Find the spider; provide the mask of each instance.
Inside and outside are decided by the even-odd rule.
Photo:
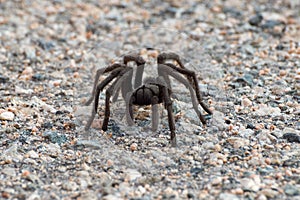
[[[203,103],[198,84],[195,72],[185,68],[179,56],[174,53],[160,53],[157,58],[157,63],[158,77],[152,77],[142,80],[145,62],[145,60],[140,56],[136,54],[125,55],[123,58],[123,63],[114,63],[105,68],[97,70],[93,87],[92,95],[85,105],[90,105],[94,99],[94,103],[91,116],[86,125],[85,130],[89,129],[95,117],[98,108],[100,92],[109,84],[110,84],[106,90],[105,107],[105,112],[102,126],[102,130],[106,132],[110,115],[110,99],[113,95],[113,103],[117,99],[120,89],[126,104],[126,117],[128,125],[133,125],[133,105],[143,106],[146,105],[151,105],[152,113],[152,130],[157,131],[159,122],[158,104],[164,103],[164,106],[168,114],[168,122],[170,130],[170,143],[174,148],[176,144],[175,123],[172,111],[172,105],[171,96],[172,92],[170,80],[170,76],[186,86],[190,93],[193,107],[203,125],[206,125],[206,120],[198,108],[198,103],[210,116],[212,113],[208,107]],[[127,65],[128,63],[133,61],[137,66],[133,85],[132,81],[133,77],[133,68]],[[100,76],[106,73],[110,73],[102,82],[98,83]],[[169,60],[176,61],[179,66],[169,62]]]

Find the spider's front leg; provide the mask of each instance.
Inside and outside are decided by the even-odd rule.
[[[85,127],[85,130],[88,130],[90,127],[94,119],[97,112],[99,101],[100,92],[104,89],[104,87],[108,85],[113,79],[123,74],[124,73],[126,68],[115,68],[111,73],[111,74],[95,87],[95,91],[93,96],[94,98],[94,103],[91,116],[88,121]],[[118,79],[117,80],[111,85],[115,85]]]
[[[117,83],[118,79],[117,80],[113,82],[113,83],[106,91],[105,105],[105,109],[104,118],[102,126],[102,130],[105,131],[107,130],[110,114],[110,99],[114,91],[116,83]]]
[[[87,106],[89,106],[92,102],[94,100],[97,87],[98,82],[100,77],[102,74],[110,72],[118,68],[124,68],[125,66],[121,64],[117,63],[115,63],[107,67],[103,68],[97,70],[96,73],[94,82],[92,91],[92,95],[91,96],[84,105]]]
[[[144,70],[144,66],[146,62],[142,57],[136,54],[131,54],[129,55],[125,55],[123,61],[124,59],[124,64],[127,65],[127,63],[133,61],[135,62],[137,66],[136,71],[134,84],[134,88],[136,88],[142,85],[142,79]]]

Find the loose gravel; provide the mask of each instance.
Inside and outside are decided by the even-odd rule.
[[[300,16],[300,4],[298,0],[275,1],[260,0],[256,1],[219,0],[211,1],[146,1],[98,1],[94,0],[21,1],[0,0],[0,185],[0,199],[104,199],[108,200],[125,199],[140,200],[161,199],[254,199],[258,200],[273,199],[300,199]],[[145,76],[155,76],[156,56],[164,51],[179,53],[187,68],[196,71],[204,102],[214,111],[206,127],[202,126],[190,103],[190,92],[181,84],[172,79],[174,116],[176,120],[177,148],[170,147],[167,112],[160,106],[160,124],[157,132],[151,132],[151,107],[135,108],[135,126],[129,128],[124,119],[124,101],[120,98],[112,104],[112,114],[107,132],[101,130],[104,108],[105,92],[101,93],[99,112],[90,130],[83,131],[92,108],[82,104],[90,97],[96,70],[121,59],[126,53],[139,53],[147,60]]]

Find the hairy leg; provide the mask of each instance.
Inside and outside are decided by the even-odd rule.
[[[159,97],[156,96],[152,97],[152,103],[151,101],[152,107],[151,105],[152,113],[152,131],[157,131],[159,123],[159,114],[158,109],[159,105],[158,104],[158,98]]]
[[[198,108],[198,104],[196,98],[195,93],[193,89],[193,88],[189,82],[176,71],[168,66],[164,64],[159,64],[158,66],[158,70],[161,71],[162,74],[165,74],[165,76],[171,76],[183,84],[189,89],[191,96],[192,100],[192,104],[194,109],[198,116],[201,122],[205,125],[206,123],[206,121],[204,117],[201,113]],[[163,77],[164,79],[164,76]]]
[[[127,123],[129,126],[133,126],[134,125],[133,116],[133,99],[135,97],[131,95],[133,95],[133,91],[129,92],[128,92],[125,99],[126,107],[126,117]]]
[[[196,93],[196,95],[198,102],[207,113],[211,115],[212,113],[207,106],[203,103],[202,98],[200,94],[200,91],[198,81],[195,72],[187,69],[183,69],[179,68],[174,65],[170,63],[165,63],[165,65],[166,65],[177,71],[177,72],[182,74],[186,76],[187,77],[191,78],[194,81],[189,81],[192,85]]]
[[[106,85],[108,85],[112,80],[118,76],[119,76],[123,69],[121,68],[117,68],[105,79],[99,84],[97,86],[95,90],[94,100],[95,98],[94,105],[92,111],[91,116],[88,121],[85,127],[85,130],[88,130],[90,127],[94,119],[97,112],[99,101],[99,97],[100,93]]]
[[[121,89],[123,99],[125,100],[126,96],[127,93],[132,91],[133,90],[131,81],[132,79],[133,73],[133,69],[130,67],[126,67],[128,68],[124,69],[124,73],[120,77],[117,82],[115,86],[113,97],[113,102],[115,102],[117,100],[120,89]]]
[[[178,55],[174,53],[161,53],[160,55],[159,53],[157,60],[158,64],[163,64],[168,60],[174,60],[178,63],[181,68],[185,68],[179,56],[180,55]]]
[[[124,65],[117,63],[115,63],[105,68],[98,69],[96,72],[95,78],[92,91],[92,95],[89,99],[85,104],[85,106],[86,106],[90,105],[93,100],[95,95],[96,89],[99,79],[102,74],[107,73],[114,70],[115,69],[122,67],[126,67]]]
[[[202,106],[204,110],[210,114],[212,114],[210,110],[202,103],[202,99],[199,90],[200,92],[199,88],[198,83],[195,72],[187,69],[184,66],[179,56],[180,55],[178,55],[174,53],[163,53],[158,56],[158,63],[161,64],[165,64],[169,66],[175,70],[181,73],[186,76],[191,85],[193,86],[196,92],[196,95],[200,105]],[[174,60],[179,64],[180,68],[176,67],[174,64],[170,63],[166,63],[167,60]]]
[[[146,62],[142,57],[136,54],[132,54],[130,55],[125,55],[124,58],[124,63],[126,66],[128,62],[134,61],[136,63],[137,67],[135,77],[134,89],[135,88],[139,87],[142,83],[143,74],[144,70],[144,66]]]
[[[164,86],[160,86],[163,91],[165,107],[166,107],[168,114],[168,120],[170,131],[170,142],[172,147],[176,147],[177,144],[176,139],[175,126],[175,122],[172,110],[172,102],[170,98],[170,95],[168,91],[168,88]]]
[[[116,83],[117,83],[120,78],[113,82],[113,83],[106,91],[105,108],[105,112],[102,128],[103,131],[106,131],[107,130],[110,114],[110,99],[114,91]]]
[[[94,99],[94,97],[96,90],[97,84],[101,75],[105,70],[105,68],[102,68],[97,70],[93,86],[91,98],[90,96],[89,100],[83,105],[87,106],[91,104]]]
[[[182,69],[186,69],[182,61],[181,60],[179,55],[175,53],[170,52],[168,53],[162,53],[158,56],[157,60],[158,64],[166,64],[166,61],[169,60],[175,60]],[[191,78],[187,76],[187,78],[192,85],[192,80]]]

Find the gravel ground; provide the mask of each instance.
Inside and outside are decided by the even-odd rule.
[[[264,0],[254,1],[222,0],[208,1],[122,1],[114,0],[109,3],[93,0],[60,1],[0,0],[0,123],[0,199],[133,199],[137,200],[160,199],[300,199],[300,4],[299,0],[271,1]],[[187,68],[196,71],[204,101],[214,113],[207,127],[203,127],[190,105],[190,94],[184,86],[173,80],[172,85],[174,92],[173,101],[178,147],[173,149],[169,144],[169,131],[166,111],[161,108],[159,130],[154,133],[150,131],[151,117],[148,107],[136,108],[136,125],[128,128],[124,120],[124,103],[121,98],[112,104],[112,114],[108,131],[104,132],[99,129],[103,116],[105,92],[101,93],[99,114],[88,132],[83,129],[92,109],[82,105],[90,95],[96,70],[122,58],[125,53],[138,52],[147,60],[146,75],[155,77],[155,59],[158,53],[165,51],[179,53]]]

